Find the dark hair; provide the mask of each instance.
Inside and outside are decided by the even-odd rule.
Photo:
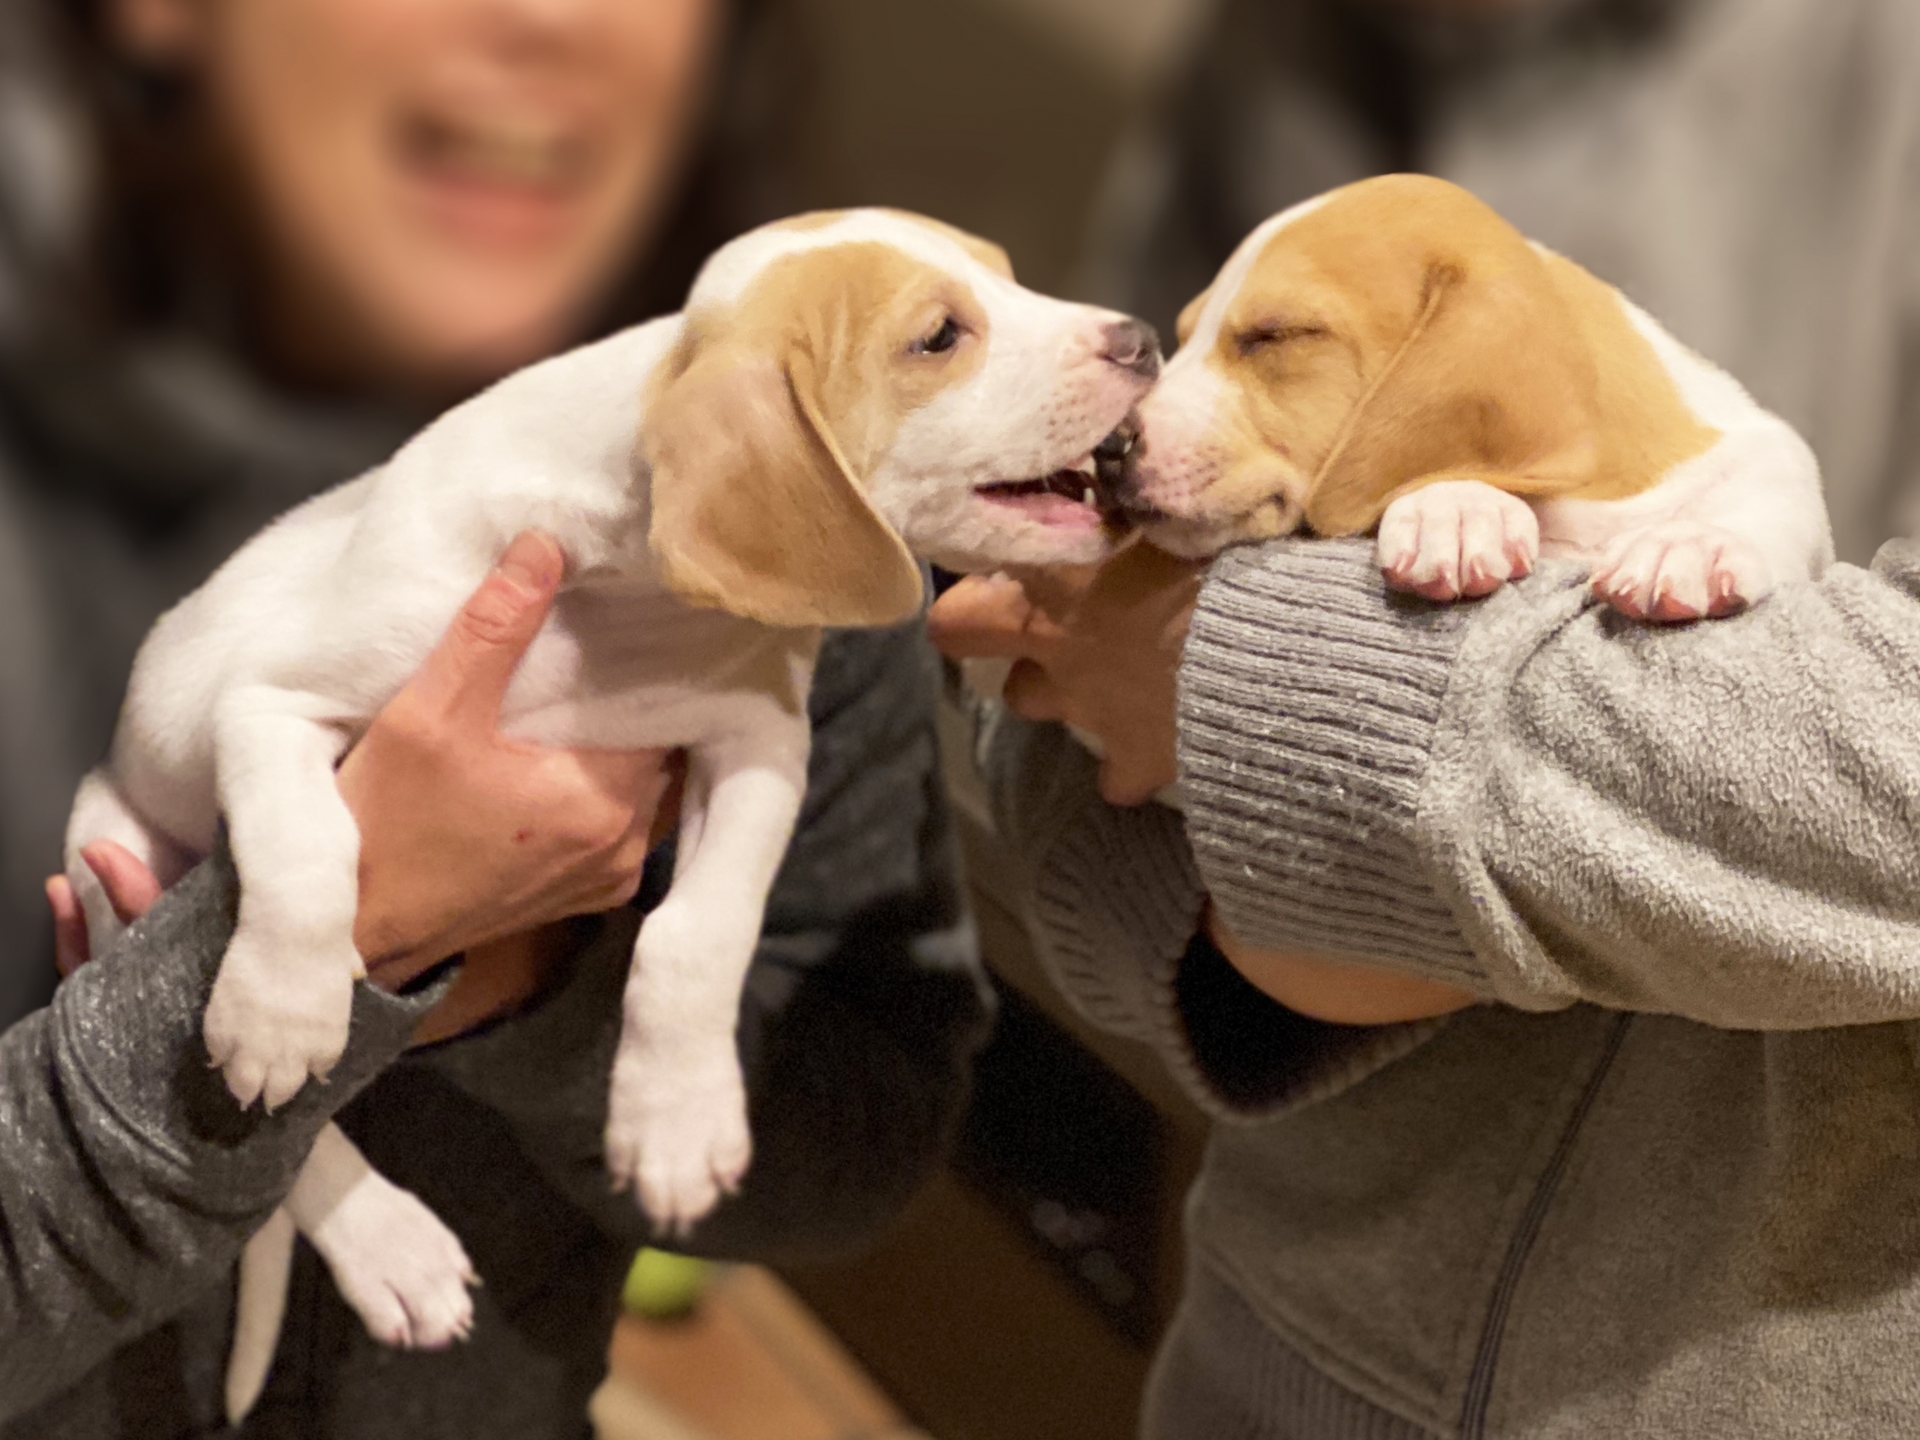
[[[73,254],[35,281],[44,286],[37,305],[62,312],[45,316],[70,344],[83,331],[95,345],[127,332],[197,325],[211,304],[230,304],[233,297],[209,298],[205,277],[244,271],[243,225],[195,124],[189,83],[130,63],[108,35],[108,0],[47,0],[48,51],[66,79],[72,115],[82,132],[92,182],[84,225]],[[678,308],[701,261],[729,237],[797,207],[800,199],[794,148],[804,75],[796,24],[784,0],[721,0],[727,10],[725,33],[698,137],[649,239],[611,295],[595,333]]]

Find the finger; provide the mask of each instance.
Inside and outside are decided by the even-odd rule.
[[[54,918],[56,971],[63,978],[70,976],[89,959],[88,941],[84,914],[70,882],[65,875],[55,875],[46,881],[46,893]]]
[[[406,689],[414,698],[430,708],[489,733],[496,727],[500,705],[520,660],[547,617],[564,574],[564,557],[555,539],[541,532],[529,531],[517,536],[479,587],[470,596]]]
[[[1028,659],[1021,659],[1015,663],[1007,678],[1002,696],[1009,709],[1025,719],[1037,721],[1057,721],[1067,719],[1060,690],[1049,674],[1039,665]]]
[[[145,913],[159,898],[162,888],[151,869],[119,843],[111,840],[99,840],[81,849],[82,857],[100,881],[117,916],[124,923],[130,923]]]
[[[1019,568],[1010,572],[1014,580],[1021,586],[1026,598],[1041,615],[1052,621],[1063,621],[1072,614],[1095,583],[1101,567],[1090,565],[1057,565],[1047,567]],[[1123,556],[1110,563],[1119,564]]]
[[[1137,766],[1131,766],[1108,755],[1101,761],[1097,777],[1097,791],[1106,804],[1126,808],[1142,805],[1155,798],[1164,787],[1162,780],[1142,774]]]
[[[952,659],[985,658],[1013,658],[1036,653],[1056,631],[1050,624],[1037,627],[1034,606],[1020,583],[1003,575],[968,577],[946,591],[928,612],[928,630],[935,646]]]

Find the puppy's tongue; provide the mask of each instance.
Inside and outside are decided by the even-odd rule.
[[[1100,522],[1100,514],[1095,508],[1051,490],[998,491],[986,490],[980,493],[988,502],[1018,511],[1024,518],[1050,526],[1096,527]]]

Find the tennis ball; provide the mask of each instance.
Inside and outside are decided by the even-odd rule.
[[[697,1304],[708,1269],[708,1261],[644,1247],[635,1257],[623,1290],[623,1304],[629,1312],[651,1319],[672,1319],[688,1315]]]

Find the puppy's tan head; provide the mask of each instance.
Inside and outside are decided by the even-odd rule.
[[[1123,424],[1158,372],[1158,347],[1149,329],[1110,312],[1050,299],[1016,285],[1003,251],[942,224],[894,212],[854,211],[806,217],[754,232],[716,253],[694,286],[680,339],[649,397],[641,447],[652,472],[649,540],[666,582],[685,598],[778,625],[881,625],[912,615],[923,597],[916,555],[961,570],[1100,558],[1113,541],[1099,505],[1097,449]]]
[[[1349,186],[1287,211],[1258,228],[1179,320],[1180,349],[1141,411],[1144,436],[1125,488],[1126,505],[1165,549],[1207,555],[1236,540],[1268,538],[1306,525],[1329,536],[1361,532],[1374,524],[1397,491],[1423,476],[1471,466],[1519,473],[1537,462],[1559,463],[1592,440],[1594,366],[1540,253],[1494,211],[1457,186],[1425,177],[1393,175]]]

